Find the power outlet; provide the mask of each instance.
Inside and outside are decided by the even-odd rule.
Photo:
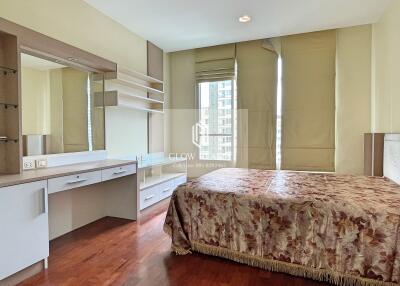
[[[35,160],[33,159],[23,159],[23,168],[24,170],[35,169]]]
[[[46,168],[47,166],[47,159],[37,159],[36,162],[36,167],[39,168]]]

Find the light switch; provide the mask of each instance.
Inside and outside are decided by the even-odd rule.
[[[36,167],[39,168],[46,168],[47,166],[47,159],[37,159],[36,162]]]

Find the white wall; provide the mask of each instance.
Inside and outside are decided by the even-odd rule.
[[[116,158],[132,154],[147,153],[147,113],[140,111],[135,112],[130,109],[119,107],[106,108],[106,120],[105,124],[106,132],[106,144],[109,156]]]

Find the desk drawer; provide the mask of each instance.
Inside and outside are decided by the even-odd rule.
[[[141,210],[150,206],[158,202],[160,199],[159,185],[155,185],[157,186],[150,187],[146,189],[140,191],[140,210]]]
[[[136,165],[134,164],[130,164],[132,165],[127,165],[113,168],[105,169],[101,171],[102,173],[102,181],[105,181],[114,179],[125,176],[131,175],[136,173]]]
[[[159,187],[160,199],[158,200],[162,200],[171,196],[176,187],[174,181],[175,180],[171,180],[165,183],[160,185]]]
[[[84,186],[101,182],[101,171],[96,171],[92,172],[80,173],[74,175],[66,176],[50,179],[48,181],[48,192],[49,194],[67,190]]]

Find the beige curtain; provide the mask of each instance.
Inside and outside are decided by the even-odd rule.
[[[260,39],[255,41],[243,42],[236,44],[237,62],[237,74],[238,106],[239,114],[246,118],[246,112],[240,112],[240,110],[247,110],[247,124],[238,124],[238,155],[241,148],[247,148],[248,154],[248,168],[275,169],[276,111],[277,71],[277,54],[269,49],[265,48],[265,42]],[[247,130],[243,129],[247,126]],[[241,137],[247,136],[247,138]]]
[[[335,64],[336,42],[336,30],[326,31],[281,37],[281,53],[283,65],[283,77],[282,81],[283,93],[282,118],[282,169],[316,171],[334,171],[335,141]]]
[[[226,45],[222,45],[204,48],[196,49],[195,55],[196,55],[195,61],[195,65],[196,79],[198,82],[205,81],[232,79],[235,75],[235,44],[228,44]]]
[[[63,91],[62,95],[63,103],[63,132],[64,152],[79,152],[88,150],[88,138],[87,97],[86,89],[87,85],[87,78],[88,74],[85,72],[79,71],[72,68],[62,68],[62,85]]]

